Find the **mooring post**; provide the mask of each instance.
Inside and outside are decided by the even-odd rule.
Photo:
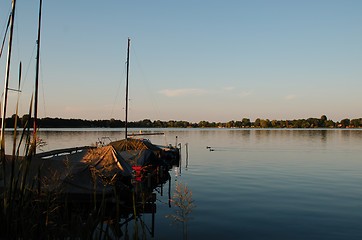
[[[152,203],[152,219],[151,234],[152,238],[154,237],[155,225],[155,217],[156,207],[154,203]]]
[[[169,208],[171,208],[171,176],[169,179],[169,187],[168,196]]]
[[[188,143],[185,144],[186,154],[186,169],[188,166]]]

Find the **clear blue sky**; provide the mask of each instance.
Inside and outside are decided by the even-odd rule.
[[[293,119],[313,117],[319,117],[324,114],[337,122],[343,118],[362,118],[362,1],[307,0],[301,1],[215,1],[211,0],[205,1],[119,1],[69,0],[55,1],[43,0],[39,116],[91,119],[124,119],[125,64],[126,60],[127,37],[131,38],[130,73],[130,120],[149,119],[153,120],[220,121],[239,120],[243,118]],[[26,114],[33,89],[35,62],[35,43],[37,31],[38,0],[17,0],[17,5],[13,59],[11,69],[10,87],[16,87],[19,61],[23,62],[23,81],[20,114]],[[12,0],[0,0],[0,32],[2,40]],[[0,61],[1,88],[4,83],[6,50]],[[14,113],[16,94],[12,93],[9,99],[8,116]]]

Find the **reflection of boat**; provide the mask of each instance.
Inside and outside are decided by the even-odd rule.
[[[148,239],[155,236],[155,223],[157,211],[157,198],[163,194],[166,183],[168,180],[168,193],[169,203],[170,205],[171,191],[171,187],[170,176],[167,171],[162,178],[160,175],[148,178],[144,181],[135,181],[133,184],[133,190],[124,195],[124,198],[120,201],[112,201],[105,205],[104,213],[103,217],[96,220],[99,227],[94,234],[98,234],[100,232],[104,232],[113,239],[132,239],[131,235],[136,239]],[[81,204],[76,203],[71,207],[81,213],[79,216],[83,222],[87,222],[89,218],[89,209],[93,209],[91,203]],[[138,238],[133,236],[138,234]]]

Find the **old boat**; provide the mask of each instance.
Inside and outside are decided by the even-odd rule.
[[[132,174],[132,169],[117,152],[112,146],[108,146],[97,148],[88,146],[78,148],[62,149],[36,154],[37,136],[37,106],[39,61],[40,35],[42,0],[40,0],[39,11],[38,38],[36,42],[37,46],[37,62],[36,66],[33,137],[32,142],[30,139],[30,127],[24,128],[22,139],[24,134],[28,140],[26,145],[28,146],[24,157],[15,152],[15,139],[14,142],[14,150],[12,155],[5,155],[5,119],[6,113],[10,63],[16,0],[12,0],[12,9],[9,19],[10,30],[9,37],[8,58],[4,91],[3,112],[1,134],[1,157],[0,188],[1,192],[8,191],[13,192],[22,191],[35,188],[39,193],[43,192],[56,193],[64,197],[77,201],[89,200],[89,196],[103,198],[108,195],[112,195],[115,188],[124,192],[131,187],[128,184]]]

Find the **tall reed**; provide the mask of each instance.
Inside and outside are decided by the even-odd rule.
[[[183,233],[184,239],[187,239],[187,228],[188,220],[189,220],[193,219],[189,216],[193,211],[196,206],[193,199],[192,198],[192,192],[187,186],[187,184],[183,185],[180,181],[179,183],[176,183],[175,192],[172,200],[171,200],[173,205],[177,208],[175,214],[173,215],[168,215],[165,217],[172,219],[172,221],[171,225],[172,225],[177,222],[178,222],[182,223],[183,229]]]
[[[17,151],[13,151],[12,155],[1,154],[0,165],[1,169],[0,174],[0,239],[60,239],[64,238],[75,239],[111,239],[114,237],[108,234],[111,224],[102,225],[115,216],[108,214],[106,207],[107,201],[104,194],[100,196],[96,196],[96,185],[93,196],[90,196],[90,201],[86,203],[75,203],[63,193],[60,176],[55,168],[50,178],[42,176],[42,166],[38,168],[36,176],[30,176],[30,170],[34,156],[35,142],[39,145],[43,143],[41,140],[34,141],[31,137],[30,124],[30,118],[25,124],[22,132],[19,137]],[[24,146],[24,157],[19,154],[21,146]],[[119,193],[114,189],[114,195],[118,197]],[[15,142],[17,137],[16,132],[12,140]],[[118,198],[115,204],[120,204]],[[96,176],[96,172],[94,175],[94,183]],[[50,184],[53,188],[48,188]],[[119,212],[115,214],[119,217]]]
[[[62,178],[55,168],[49,179],[42,175],[42,165],[37,170],[36,176],[30,171],[34,169],[34,150],[44,143],[40,139],[32,140],[31,119],[28,119],[20,134],[14,131],[13,140],[17,149],[13,148],[12,155],[1,155],[0,164],[1,169],[0,174],[0,239],[113,239],[122,236],[121,227],[119,223],[122,216],[128,215],[130,209],[134,216],[134,227],[133,238],[138,239],[146,239],[146,227],[139,215],[144,211],[145,203],[150,197],[141,195],[142,204],[139,203],[140,192],[136,188],[133,192],[129,192],[132,203],[126,206],[123,199],[127,192],[117,186],[116,176],[109,180],[102,181],[103,186],[113,186],[113,195],[100,194],[96,183],[104,179],[96,169],[90,168],[95,190],[89,195],[89,199],[85,202],[75,202],[72,196],[66,194],[61,183]],[[30,101],[29,116],[32,111],[32,100]],[[22,146],[24,154],[20,154]],[[129,231],[126,227],[126,237]],[[108,201],[111,196],[113,201]]]

